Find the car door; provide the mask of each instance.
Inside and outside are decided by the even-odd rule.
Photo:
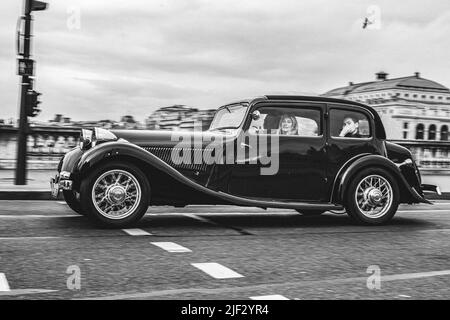
[[[373,116],[366,110],[360,107],[343,105],[344,104],[329,104],[327,111],[327,138],[328,140],[326,150],[328,162],[327,169],[327,176],[328,184],[327,189],[328,194],[331,194],[331,189],[336,176],[345,164],[364,154],[379,154],[376,140],[374,138],[374,129]]]
[[[239,196],[277,200],[306,201],[323,201],[327,198],[325,193],[326,179],[325,137],[323,133],[323,117],[325,105],[320,103],[280,102],[270,102],[258,103],[252,109],[243,130],[244,137],[237,144],[237,148],[242,148],[246,151],[244,159],[238,159],[233,167],[228,186],[228,192]],[[280,130],[280,121],[290,116],[297,122],[297,134],[283,134]],[[257,153],[260,160],[260,145],[268,144],[270,164],[250,163]],[[258,152],[254,153],[256,145],[254,141],[258,141]],[[256,120],[255,114],[259,114],[260,118]],[[261,169],[266,169],[265,173]]]

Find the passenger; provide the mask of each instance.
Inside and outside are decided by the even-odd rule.
[[[344,137],[361,138],[362,136],[359,132],[359,120],[355,117],[352,115],[346,115],[344,118],[343,123],[343,127],[339,135],[340,137]]]
[[[298,124],[297,120],[295,116],[287,115],[283,115],[280,120],[279,125],[279,134],[282,135],[298,135]]]

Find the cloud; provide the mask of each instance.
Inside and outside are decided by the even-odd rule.
[[[175,103],[210,108],[244,97],[272,93],[324,92],[352,81],[369,81],[377,70],[384,69],[393,76],[404,76],[420,70],[425,77],[450,86],[449,59],[450,6],[447,0],[435,0],[432,7],[418,0],[404,1],[325,1],[264,0],[252,1],[223,0],[217,1],[198,0],[106,1],[71,0],[67,1],[51,1],[49,10],[35,13],[34,57],[37,61],[37,87],[43,92],[42,119],[51,118],[54,113],[63,113],[76,119],[118,118],[126,112],[132,113],[142,120],[157,108]],[[0,88],[0,118],[17,115],[18,78],[15,74],[14,33],[15,21],[21,9],[15,0],[6,0],[0,15]],[[373,3],[381,8],[382,29],[378,30],[363,30],[360,23]],[[81,29],[68,29],[66,20],[79,9]]]

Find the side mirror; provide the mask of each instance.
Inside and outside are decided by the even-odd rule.
[[[256,111],[252,112],[251,116],[252,120],[256,120],[255,121],[260,119],[261,115],[259,111],[258,110],[254,110]]]

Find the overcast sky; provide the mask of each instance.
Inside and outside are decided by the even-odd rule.
[[[132,114],[141,121],[159,107],[181,104],[203,108],[213,108],[236,99],[272,93],[321,93],[348,83],[373,80],[375,71],[384,70],[392,77],[411,75],[419,70],[423,77],[450,87],[450,0],[355,1],[351,0],[130,0],[51,0],[49,10],[35,13],[33,57],[37,62],[36,75],[36,89],[42,93],[42,114],[36,119],[47,120],[58,112],[77,120],[119,119],[121,115]],[[18,113],[19,77],[16,73],[15,32],[17,17],[22,13],[22,0],[2,0],[0,15],[0,118],[16,117]],[[371,5],[379,6],[381,27],[377,29],[362,29],[362,21]]]

